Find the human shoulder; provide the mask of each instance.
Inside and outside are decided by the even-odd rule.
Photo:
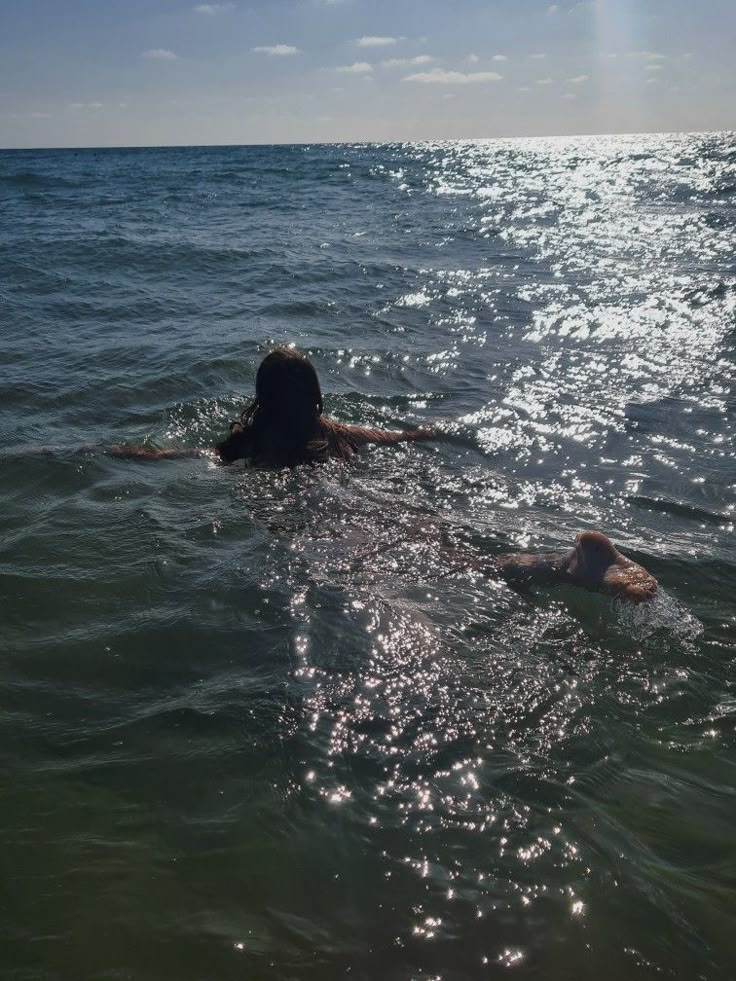
[[[253,436],[252,427],[239,423],[233,423],[229,436],[214,447],[223,462],[228,463],[241,459],[245,459],[251,456],[253,452]]]

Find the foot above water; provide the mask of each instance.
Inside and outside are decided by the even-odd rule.
[[[562,553],[514,554],[501,556],[497,562],[498,569],[509,582],[516,584],[533,584],[546,585],[569,584],[639,603],[652,599],[657,591],[657,581],[646,569],[621,554],[607,537],[599,532],[588,531],[577,534],[573,549]]]

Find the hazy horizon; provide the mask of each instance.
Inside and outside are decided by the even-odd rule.
[[[382,145],[388,143],[459,143],[536,140],[568,140],[593,138],[650,136],[713,135],[735,132],[729,129],[715,130],[649,130],[635,131],[571,133],[567,134],[553,133],[509,136],[501,134],[496,136],[480,137],[419,138],[411,140],[332,140],[252,142],[230,143],[197,143],[93,144],[63,144],[52,146],[0,146],[0,152],[22,152],[32,150],[84,151],[113,150],[239,148],[279,146],[339,146]]]
[[[392,4],[362,0],[295,0],[207,3],[161,0],[97,5],[88,0],[71,0],[61,8],[51,0],[26,0],[0,9],[0,148],[78,148],[388,142],[653,133],[731,131],[736,125],[736,73],[731,48],[736,25],[736,10],[724,0],[708,0],[697,7],[683,0],[650,0],[645,11],[637,0],[570,0],[485,3],[481,0],[397,0]]]

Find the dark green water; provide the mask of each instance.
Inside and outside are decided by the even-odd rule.
[[[0,770],[2,774],[0,960],[1,981],[130,981],[530,979],[731,979],[736,976],[736,586],[734,421],[736,360],[736,139],[723,135],[407,145],[0,153],[0,575]],[[294,342],[313,355],[334,417],[373,425],[437,421],[443,434],[435,443],[368,451],[355,464],[270,473],[189,460],[151,464],[77,453],[78,446],[145,441],[158,446],[210,445],[249,396],[257,363],[272,342]],[[469,554],[568,545],[577,530],[598,526],[658,577],[663,591],[653,606],[631,610],[594,595],[559,589],[524,597],[462,568]]]

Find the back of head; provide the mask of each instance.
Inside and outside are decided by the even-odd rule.
[[[587,569],[605,568],[620,555],[615,546],[604,534],[594,531],[586,531],[578,534],[575,540],[575,547],[579,559]]]
[[[243,414],[243,422],[252,430],[257,455],[274,463],[292,465],[310,458],[309,444],[319,433],[323,402],[319,381],[315,368],[305,356],[292,348],[277,348],[265,357],[257,370],[255,400]]]
[[[316,370],[305,356],[291,348],[277,348],[264,358],[258,369],[256,377],[256,403],[262,420],[282,421],[301,427],[312,426],[323,410],[322,394]]]

